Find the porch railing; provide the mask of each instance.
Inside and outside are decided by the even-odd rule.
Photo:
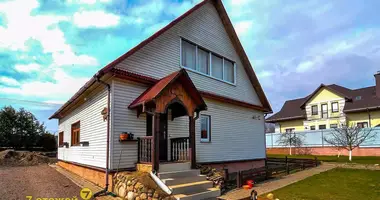
[[[185,161],[190,160],[190,155],[189,151],[190,143],[189,137],[181,137],[179,138],[174,138],[170,139],[171,149],[171,161]]]
[[[151,163],[152,161],[152,141],[153,137],[151,136],[146,136],[137,138],[138,140],[138,163]]]

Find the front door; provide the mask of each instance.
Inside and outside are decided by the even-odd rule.
[[[168,139],[167,127],[168,123],[167,119],[167,114],[161,114],[160,117],[160,126],[159,131],[160,129],[159,138],[159,160],[162,161],[167,161],[168,159],[168,144],[167,137]]]

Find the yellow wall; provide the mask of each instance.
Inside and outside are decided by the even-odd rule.
[[[286,132],[285,129],[291,128],[295,128],[296,133],[298,131],[304,131],[303,120],[292,120],[290,121],[279,122],[281,130],[281,133],[285,133]]]
[[[309,100],[308,104],[315,104],[317,103],[329,101],[339,99],[340,99],[344,98],[333,93],[326,89],[321,89],[315,94],[311,100]]]
[[[351,126],[352,125],[356,125],[356,123],[361,122],[368,122],[369,119],[368,114],[366,111],[365,112],[349,114],[346,114],[347,120],[347,125]],[[370,122],[371,127],[375,127],[375,126],[380,124],[380,111],[370,111],[371,119],[371,124]]]
[[[326,129],[330,129],[330,124],[337,124],[339,128],[340,124],[340,123],[339,119],[335,119],[323,120],[322,119],[320,120],[312,121],[308,122],[309,129],[310,131],[310,126],[315,126],[316,129],[314,130],[319,130],[319,125],[326,125]]]

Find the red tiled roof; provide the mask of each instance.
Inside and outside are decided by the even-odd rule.
[[[343,112],[356,112],[363,111],[369,109],[369,110],[380,109],[380,99],[376,95],[375,86],[357,89],[352,90],[335,84],[329,85],[324,85],[322,84],[311,94],[306,97],[298,99],[286,101],[280,111],[269,117],[266,121],[269,122],[273,122],[284,121],[294,119],[306,119],[306,113],[303,107],[306,103],[309,100],[323,87],[333,92],[346,98],[346,102],[344,107]]]
[[[128,106],[130,108],[134,108],[145,103],[152,101],[169,85],[177,80],[182,80],[184,86],[188,91],[191,95],[191,96],[201,107],[206,108],[206,105],[203,99],[194,85],[188,75],[185,69],[181,69],[181,70],[175,72],[161,79],[155,84],[145,91]]]

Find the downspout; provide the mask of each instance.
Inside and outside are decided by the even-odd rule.
[[[107,83],[101,80],[100,79],[100,75],[97,73],[98,74],[94,75],[95,80],[106,87],[108,92],[107,96],[107,130],[106,149],[106,167],[105,171],[106,175],[106,178],[105,183],[106,181],[105,187],[104,189],[94,194],[94,198],[95,197],[102,195],[107,195],[109,194],[108,190],[109,182],[109,148],[110,138],[109,140],[110,134],[110,111],[111,113],[110,104],[111,86]]]
[[[369,126],[371,129],[371,115],[369,109],[367,108],[368,117],[369,121]]]

